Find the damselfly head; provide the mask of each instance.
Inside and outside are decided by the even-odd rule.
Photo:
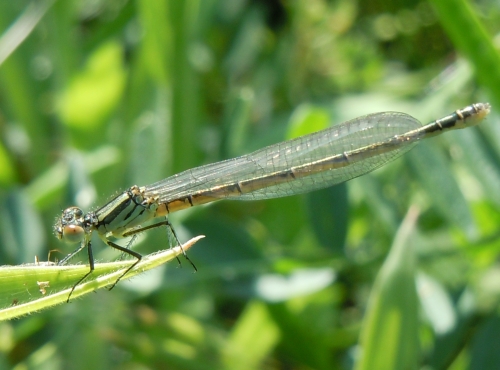
[[[85,233],[83,211],[77,207],[70,207],[63,211],[62,215],[56,222],[54,226],[54,232],[57,238],[69,243],[75,243],[80,242],[84,239],[86,232]]]

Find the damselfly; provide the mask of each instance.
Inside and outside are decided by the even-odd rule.
[[[170,226],[166,216],[172,212],[222,199],[249,200],[265,199],[288,196],[328,187],[365,174],[397,158],[408,151],[420,140],[437,135],[449,130],[469,127],[478,124],[490,111],[489,103],[475,103],[424,126],[415,118],[404,113],[386,112],[372,114],[357,118],[318,132],[269,146],[246,155],[216,163],[194,168],[147,186],[133,186],[97,210],[85,214],[79,207],[66,208],[54,227],[56,236],[67,241],[80,243],[79,248],[58,263],[64,264],[77,253],[87,247],[90,269],[73,287],[68,297],[68,301],[76,286],[88,277],[94,269],[94,261],[91,243],[91,234],[95,231],[107,245],[137,259],[115,282],[111,288],[141,260],[142,255],[130,249],[133,237],[124,248],[109,239],[130,237],[149,229],[161,226]],[[146,226],[140,226],[152,219],[164,219]]]

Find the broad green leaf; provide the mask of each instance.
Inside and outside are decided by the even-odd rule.
[[[226,369],[234,370],[253,369],[260,368],[267,356],[271,353],[278,343],[280,338],[280,331],[267,309],[266,305],[257,301],[251,301],[240,316],[230,335],[228,342],[223,353],[223,360]]]
[[[307,368],[321,370],[331,369],[331,349],[328,335],[314,327],[312,327],[312,323],[317,324],[315,316],[308,315],[302,316],[297,313],[303,310],[309,300],[310,296],[299,297],[289,301],[268,305],[268,309],[273,318],[274,322],[278,325],[281,333],[281,339],[280,346],[288,355],[293,362]],[[305,301],[300,309],[294,309],[294,300]],[[328,307],[317,308],[327,310]]]
[[[325,129],[329,126],[330,116],[329,112],[326,109],[308,104],[303,104],[295,109],[290,119],[287,139],[290,139],[308,134]]]
[[[355,367],[356,370],[395,370],[416,369],[419,362],[418,323],[418,314],[419,306],[415,283],[415,258],[413,248],[410,241],[411,234],[414,229],[418,213],[415,208],[411,208],[396,236],[390,252],[377,277],[371,293],[360,337],[361,353]]]
[[[110,42],[100,46],[89,58],[82,72],[74,77],[70,84],[62,95],[59,104],[59,112],[61,120],[67,125],[80,131],[93,131],[104,123],[106,118],[120,100],[125,84],[126,73],[122,65],[122,57],[123,51],[120,45],[114,42]]]

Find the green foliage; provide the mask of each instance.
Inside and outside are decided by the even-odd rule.
[[[219,202],[173,214],[170,219],[181,241],[200,234],[207,236],[188,252],[198,269],[196,274],[183,259],[181,269],[174,263],[120,283],[110,292],[104,290],[36,314],[0,323],[0,367],[44,368],[299,369],[500,368],[493,343],[499,343],[498,321],[500,226],[500,130],[498,124],[500,57],[492,37],[499,31],[500,15],[496,2],[441,1],[413,2],[297,0],[287,1],[211,0],[103,1],[0,1],[0,265],[22,265],[49,255],[51,261],[60,260],[71,251],[51,235],[52,223],[65,207],[75,205],[91,211],[131,185],[145,185],[187,169],[239,155],[267,145],[374,111],[403,111],[426,123],[476,101],[492,102],[492,115],[478,127],[451,133],[423,142],[407,155],[373,173],[337,187],[302,196],[254,202]],[[21,299],[55,296],[43,283],[54,279],[31,275],[26,289],[23,275],[2,285],[0,301],[14,310]],[[132,248],[145,256],[169,247],[164,229],[142,233]],[[94,255],[99,264],[119,259],[117,253],[94,239]],[[86,251],[72,259],[70,269],[87,269]],[[16,277],[7,270],[6,279]]]

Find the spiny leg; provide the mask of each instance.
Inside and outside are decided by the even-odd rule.
[[[183,251],[183,256],[194,266],[187,256],[174,230],[172,225],[169,221],[167,217],[164,222],[166,227],[167,239],[170,247],[171,249],[173,244],[180,246],[182,253]],[[178,265],[182,267],[181,261],[180,260],[178,256],[176,256],[176,259],[178,263]],[[194,268],[196,272],[196,267],[194,267]]]
[[[166,220],[154,224],[139,228],[135,229],[134,229],[123,234],[124,237],[131,236],[147,230],[163,226],[165,226],[170,230],[176,241],[177,245],[181,248],[184,258],[189,262],[196,272],[197,270],[196,266],[194,264],[187,255],[182,246],[176,234],[174,229],[168,219],[164,219]],[[177,256],[176,258],[180,265],[180,262]]]
[[[84,241],[79,248],[72,253],[67,256],[57,264],[59,265],[63,265],[71,258],[84,248],[86,246],[88,251],[88,255],[90,268],[88,273],[86,274],[79,280],[74,284],[69,294],[67,299],[67,303],[69,303],[70,298],[73,292],[78,285],[83,281],[93,272],[94,268],[94,262],[93,253],[90,240],[86,241]]]
[[[133,236],[125,248],[113,242],[106,240],[107,245],[120,251],[125,254],[131,255],[137,259],[137,261],[127,268],[124,272],[114,283],[109,289],[109,290],[113,289],[120,280],[133,268],[139,263],[142,258],[142,255],[130,249],[131,244],[135,241],[136,234],[156,227],[165,226],[169,228],[177,243],[181,249],[183,254],[187,261],[191,264],[195,271],[197,271],[197,269],[193,262],[190,260],[183,248],[176,234],[174,229],[169,221],[165,220],[156,224],[146,226],[141,228],[135,229],[123,234],[124,237]],[[68,302],[75,288],[91,274],[94,270],[94,262],[93,253],[90,240],[82,242],[80,247],[60,261],[57,265],[64,265],[67,261],[80,252],[83,248],[88,247],[88,254],[90,267],[89,272],[82,277],[72,288],[68,296],[67,302]]]
[[[112,290],[121,279],[124,276],[133,268],[140,262],[143,256],[140,254],[130,249],[129,248],[131,244],[134,240],[136,238],[132,238],[132,240],[128,243],[126,247],[123,247],[113,242],[109,241],[106,242],[109,246],[116,249],[121,251],[121,252],[132,256],[136,258],[137,260],[124,271],[122,275],[120,275],[109,289],[110,290]]]
[[[132,245],[135,241],[136,240],[138,235],[136,234],[132,236],[132,237],[125,247],[126,249],[130,250]],[[122,261],[127,253],[122,252],[117,260],[120,261]],[[106,239],[106,243],[108,242]]]
[[[88,277],[94,270],[94,262],[93,253],[90,239],[88,242],[83,242],[81,246],[76,250],[67,256],[59,262],[59,265],[63,265],[71,258],[79,252],[86,246],[88,247],[88,251],[89,263],[90,267],[89,272],[76,282],[72,288],[69,294],[67,299],[67,303],[68,303],[72,294],[76,287]],[[123,253],[131,255],[138,260],[128,268],[125,271],[114,283],[109,290],[111,290],[125,274],[126,274],[142,259],[142,255],[129,249],[128,249],[132,243],[136,239],[133,237],[131,241],[127,245],[127,247],[122,247],[117,244],[110,241],[105,242],[111,247],[121,251]]]
[[[56,264],[61,265],[65,265],[67,261],[73,257],[77,254],[88,245],[90,244],[90,242],[85,240],[83,241],[82,241],[80,245],[76,250],[69,254]]]

